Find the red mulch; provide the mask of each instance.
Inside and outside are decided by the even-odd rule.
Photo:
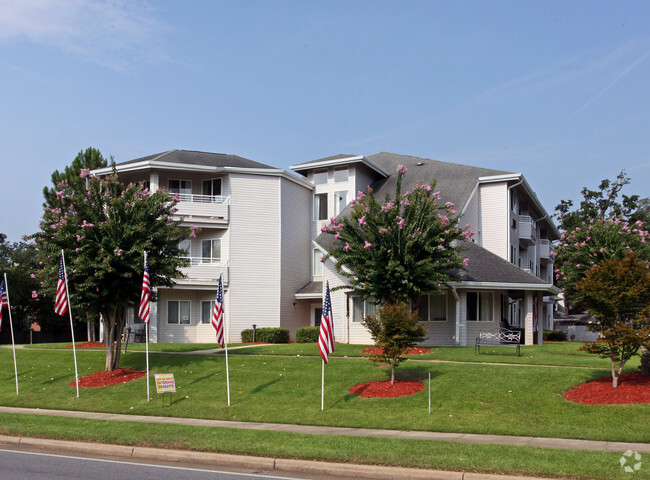
[[[145,375],[145,371],[122,369],[118,369],[111,372],[103,371],[86,376],[79,379],[79,387],[84,388],[95,388],[124,383],[137,379]],[[75,388],[75,380],[69,385]]]
[[[84,342],[86,343],[76,344],[76,348],[83,348],[102,347],[106,347],[106,343],[94,342]],[[66,347],[68,348],[72,348],[72,344]]]
[[[349,392],[364,398],[392,398],[412,395],[420,391],[424,388],[424,383],[417,381],[396,381],[394,385],[391,385],[390,381],[368,382],[356,385],[350,388]]]
[[[603,377],[591,382],[576,386],[564,394],[565,399],[575,402],[589,405],[604,404],[621,404],[650,403],[650,376],[644,376],[640,373],[623,374],[619,378],[617,389],[612,387],[612,380],[611,376]]]
[[[406,355],[410,355],[425,354],[430,352],[430,350],[425,348],[409,348]],[[362,351],[362,353],[374,355],[380,355],[383,353],[383,349],[377,347],[373,347]]]

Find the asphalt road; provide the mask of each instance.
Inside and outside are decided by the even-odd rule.
[[[171,479],[180,480],[272,480],[293,479],[293,477],[248,473],[229,472],[218,470],[212,470],[182,466],[158,465],[109,459],[102,459],[47,453],[0,449],[0,480],[111,480],[122,479],[155,480]]]

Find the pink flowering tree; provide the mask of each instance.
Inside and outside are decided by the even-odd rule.
[[[619,219],[611,220],[606,219],[584,222],[570,231],[563,233],[560,241],[555,248],[556,259],[555,274],[558,285],[563,289],[566,300],[574,311],[583,311],[584,307],[581,296],[577,288],[578,284],[584,277],[589,269],[611,259],[620,259],[631,253],[646,261],[650,261],[650,233],[643,228],[643,222],[630,223]]]
[[[374,298],[379,304],[404,302],[415,308],[422,295],[439,291],[443,283],[450,279],[449,272],[463,267],[468,262],[463,255],[462,243],[470,238],[473,233],[459,225],[459,216],[453,204],[441,202],[439,192],[435,190],[435,184],[418,184],[405,193],[401,192],[403,174],[407,171],[401,165],[397,173],[396,191],[394,197],[387,196],[381,203],[369,188],[365,193],[359,192],[348,215],[333,218],[328,226],[323,227],[323,231],[334,236],[334,244],[328,255],[336,259],[336,269],[342,275],[348,278],[349,284],[344,288],[363,298]]]
[[[334,219],[322,230],[334,237],[333,247],[326,257],[335,257],[337,271],[348,279],[348,285],[341,287],[364,299],[374,299],[380,306],[377,314],[364,318],[364,326],[370,331],[379,353],[372,356],[370,360],[387,363],[391,368],[391,383],[395,382],[395,369],[409,349],[422,341],[426,333],[414,310],[423,295],[439,291],[445,281],[450,279],[449,272],[463,267],[467,261],[463,255],[462,242],[469,239],[473,233],[459,226],[459,216],[453,204],[440,202],[440,193],[435,190],[435,184],[418,184],[405,193],[401,193],[402,181],[406,169],[401,165],[397,171],[396,191],[394,196],[387,195],[383,202],[376,199],[371,189],[358,194],[348,214]]]
[[[143,251],[149,251],[149,271],[152,286],[171,286],[173,278],[183,277],[179,267],[184,265],[178,243],[189,235],[189,230],[181,228],[172,218],[175,208],[165,191],[151,193],[137,184],[123,185],[114,175],[100,179],[87,177],[88,189],[82,192],[66,191],[61,187],[52,205],[46,206],[40,226],[42,230],[34,236],[38,251],[40,268],[36,274],[41,283],[41,294],[53,299],[56,286],[61,250],[65,252],[71,302],[76,311],[102,316],[106,345],[106,371],[119,368],[121,333],[125,324],[127,308],[136,306],[140,299],[143,271]]]

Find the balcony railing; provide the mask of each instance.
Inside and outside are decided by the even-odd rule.
[[[181,257],[188,261],[189,265],[180,269],[187,276],[176,281],[177,284],[210,284],[218,282],[219,276],[223,273],[223,281],[227,284],[229,280],[229,265],[227,260],[223,259],[215,259],[208,257]]]
[[[550,240],[542,239],[539,244],[540,260],[552,263],[555,261],[555,256],[553,250],[553,246]]]
[[[536,226],[534,221],[530,216],[521,215],[519,218],[519,239],[521,243],[528,244],[532,244],[535,242],[537,235]]]
[[[229,208],[231,199],[230,196],[213,196],[178,193],[170,193],[171,199],[176,197],[180,200],[176,205],[176,211],[175,216],[182,221],[195,224],[229,224]]]

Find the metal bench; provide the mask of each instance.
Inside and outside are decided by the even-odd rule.
[[[517,356],[520,356],[520,348],[521,332],[519,331],[511,330],[503,328],[497,328],[490,330],[481,330],[478,337],[476,338],[475,355],[480,354],[480,346],[494,346],[515,347]]]

